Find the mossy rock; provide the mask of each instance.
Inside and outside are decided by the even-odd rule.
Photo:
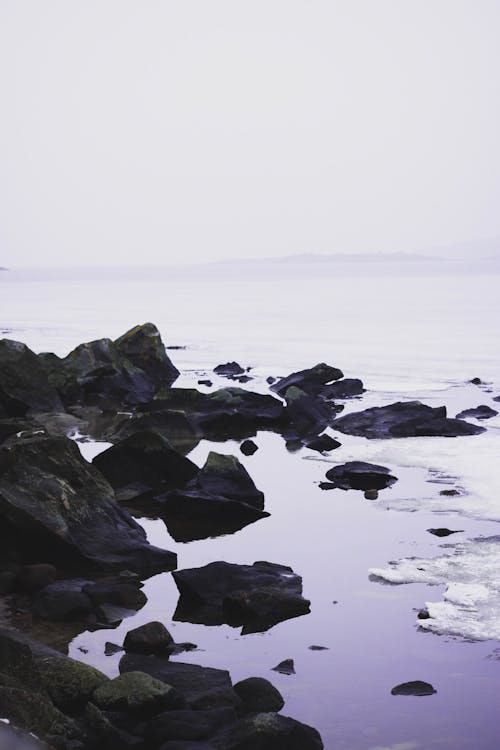
[[[173,687],[142,672],[128,672],[99,686],[93,693],[92,701],[101,709],[107,711],[118,711],[129,712],[143,716],[152,716],[165,710],[182,707],[184,702]]]
[[[110,681],[108,677],[93,667],[75,660],[63,657],[50,657],[37,660],[41,683],[55,705],[63,711],[74,711],[84,706],[98,687]]]
[[[0,687],[0,703],[2,717],[8,719],[16,726],[29,731],[42,738],[49,736],[77,737],[82,733],[74,721],[67,717],[63,713],[53,706],[51,702],[40,694],[18,688],[6,687]]]

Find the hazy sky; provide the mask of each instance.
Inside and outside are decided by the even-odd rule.
[[[0,265],[171,262],[312,252],[364,252],[372,250],[412,250],[500,235],[500,0],[43,0],[0,0],[0,75],[2,112],[0,122]]]

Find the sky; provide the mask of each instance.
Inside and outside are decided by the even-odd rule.
[[[0,13],[0,266],[161,264],[313,253],[415,252],[500,236],[500,2],[494,0],[26,0],[1,0]]]

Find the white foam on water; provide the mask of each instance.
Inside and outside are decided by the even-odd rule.
[[[422,583],[433,585],[447,585],[441,601],[426,601],[425,605],[430,617],[418,621],[420,627],[439,634],[454,635],[473,640],[500,639],[500,537],[472,540],[452,546],[446,544],[446,553],[433,559],[407,558],[389,563],[388,568],[373,568],[369,571],[372,576],[391,584]]]

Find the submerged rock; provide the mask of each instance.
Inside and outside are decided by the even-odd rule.
[[[497,411],[486,405],[480,405],[474,408],[465,409],[456,415],[456,419],[474,418],[479,419],[488,419],[494,417],[499,413]]]
[[[381,407],[374,407],[358,412],[353,412],[334,421],[333,428],[343,433],[365,437],[370,439],[400,437],[427,436],[436,436],[453,437],[461,435],[471,435],[483,432],[484,428],[455,419],[446,418],[446,407],[429,407],[417,401],[410,402],[399,402]]]
[[[400,684],[391,689],[391,695],[416,696],[428,696],[436,693],[437,692],[431,684],[418,680]]]
[[[242,633],[258,632],[263,631],[282,621],[309,613],[310,609],[310,602],[302,597],[302,579],[288,567],[267,562],[257,562],[252,565],[239,565],[222,562],[214,562],[203,567],[176,571],[173,575],[180,594],[179,600],[173,619],[183,621],[213,625],[227,623],[234,627],[242,626]]]
[[[353,461],[340,465],[336,466],[326,472],[327,479],[337,487],[344,490],[348,490],[352,489],[365,491],[372,490],[379,490],[392,486],[398,479],[390,474],[390,470],[385,467],[360,461]]]
[[[11,417],[23,417],[28,413],[64,411],[63,405],[55,388],[50,383],[47,375],[37,355],[28,348],[25,344],[7,339],[1,339],[0,344],[0,418]]]
[[[101,571],[126,568],[145,575],[174,568],[176,564],[176,554],[149,545],[144,531],[134,519],[116,504],[112,488],[98,471],[83,459],[76,443],[65,437],[52,438],[42,436],[0,447],[0,540],[5,554],[9,554],[11,558],[28,562],[40,560],[95,569]]]

